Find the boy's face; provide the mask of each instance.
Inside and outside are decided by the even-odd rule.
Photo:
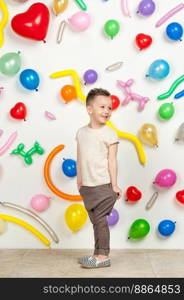
[[[112,100],[110,96],[106,96],[100,95],[98,97],[97,95],[93,101],[93,103],[88,106],[87,107],[88,114],[89,114],[91,119],[97,123],[100,124],[104,124],[110,119],[112,112]]]

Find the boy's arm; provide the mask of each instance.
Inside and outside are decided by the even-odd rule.
[[[82,185],[82,181],[81,170],[81,160],[80,155],[78,141],[77,144],[77,183],[78,191]]]
[[[109,146],[108,163],[109,168],[109,172],[111,180],[112,187],[115,192],[119,194],[118,196],[118,200],[121,197],[122,193],[121,189],[117,186],[117,155],[118,143],[114,143]]]

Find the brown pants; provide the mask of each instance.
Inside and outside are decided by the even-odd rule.
[[[108,255],[110,251],[110,235],[109,228],[107,220],[107,216],[110,214],[115,203],[117,198],[117,194],[113,190],[111,184],[105,184],[97,186],[92,187],[88,186],[82,186],[79,191],[83,199],[85,207],[88,213],[90,219],[93,225],[95,245],[94,255],[98,255],[99,254],[104,255]]]

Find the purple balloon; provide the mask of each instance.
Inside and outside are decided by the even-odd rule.
[[[109,216],[107,216],[108,227],[109,226],[111,226],[117,224],[117,223],[119,219],[119,214],[117,210],[113,208]]]
[[[175,184],[177,178],[176,174],[173,170],[169,169],[164,169],[162,170],[157,174],[155,179],[153,183],[156,184],[161,187],[170,187]]]
[[[138,9],[138,13],[142,14],[140,15],[148,16],[152,14],[155,10],[155,3],[151,0],[142,0],[139,4]]]
[[[89,84],[93,83],[97,81],[98,75],[96,71],[92,69],[90,69],[86,71],[83,76],[85,84]]]

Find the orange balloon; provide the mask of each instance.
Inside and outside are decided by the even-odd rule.
[[[73,100],[77,98],[76,90],[74,86],[70,85],[65,85],[64,87],[63,85],[63,89],[62,87],[60,94],[61,92],[61,97],[66,101],[64,102],[68,102]]]
[[[44,177],[47,184],[51,191],[57,195],[58,196],[64,199],[72,201],[81,201],[82,199],[83,198],[79,195],[73,195],[64,193],[55,186],[52,181],[50,175],[50,166],[52,161],[57,154],[59,152],[63,150],[64,149],[64,145],[61,144],[61,145],[56,146],[50,153],[47,158],[44,167]]]

